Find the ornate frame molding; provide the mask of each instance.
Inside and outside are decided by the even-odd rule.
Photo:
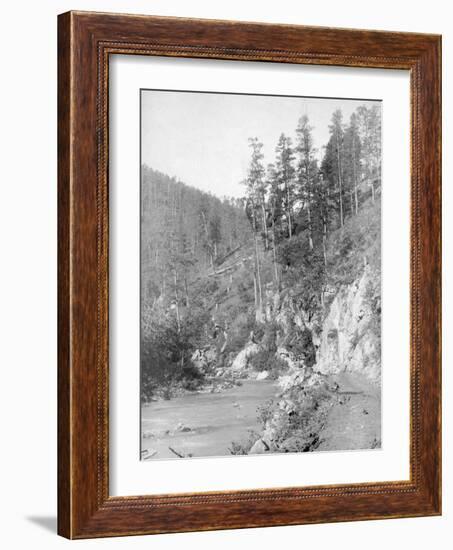
[[[440,234],[441,140],[440,37],[431,35],[155,17],[71,12],[59,16],[59,126],[58,130],[59,230],[59,510],[58,529],[61,536],[76,538],[369,519],[440,514],[441,477],[440,402],[441,397],[440,362]],[[108,234],[109,218],[108,195],[108,92],[110,55],[149,55],[366,67],[409,70],[411,75],[411,437],[410,481],[152,496],[110,497],[108,486]]]

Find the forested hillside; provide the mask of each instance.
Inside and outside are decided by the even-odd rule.
[[[263,431],[246,442],[234,442],[232,453],[310,450],[329,447],[318,434],[325,426],[328,413],[341,402],[338,392],[344,373],[365,378],[367,386],[378,388],[380,380],[380,241],[381,134],[379,106],[359,107],[345,124],[341,110],[333,112],[329,140],[321,150],[315,150],[309,116],[302,116],[295,124],[295,140],[281,133],[272,164],[264,165],[263,144],[256,137],[249,139],[250,161],[242,199],[220,199],[144,166],[142,175],[142,400],[174,397],[184,391],[220,391],[247,378],[278,379],[281,394],[260,412]],[[363,446],[379,445],[380,431],[371,429]],[[379,402],[375,407],[375,422],[379,414]]]
[[[203,376],[193,365],[191,357],[195,349],[209,345],[223,328],[218,323],[220,317],[219,304],[233,285],[233,271],[246,263],[248,250],[253,238],[251,228],[245,214],[244,200],[222,199],[186,185],[175,179],[144,166],[142,174],[141,280],[142,284],[142,394],[145,399],[157,394],[171,395],[182,386],[188,389],[198,388],[202,382]],[[226,278],[228,286],[219,293],[218,277]],[[238,277],[245,282],[250,276],[245,268]]]
[[[187,306],[190,301],[188,288],[199,275],[209,271],[214,272],[231,253],[243,245],[251,236],[251,230],[244,213],[244,199],[221,199],[189,186],[173,178],[144,166],[142,174],[142,256],[141,254],[144,299],[146,303],[152,303],[159,299],[170,298],[176,307],[182,302]]]

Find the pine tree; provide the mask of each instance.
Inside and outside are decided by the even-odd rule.
[[[313,185],[317,172],[317,167],[315,157],[315,150],[313,146],[312,126],[310,126],[308,116],[306,114],[300,118],[296,131],[297,137],[297,145],[296,150],[298,154],[297,173],[297,182],[298,186],[297,195],[301,199],[303,207],[307,213],[307,219],[309,244],[310,250],[313,250],[313,224],[312,215]]]
[[[269,191],[269,197],[268,199],[271,229],[272,233],[272,249],[273,257],[274,277],[277,288],[279,287],[279,276],[276,250],[279,240],[282,212],[282,197],[278,182],[278,179],[274,164],[270,163],[267,167],[266,178],[267,187]]]
[[[265,177],[265,171],[263,163],[264,156],[262,152],[263,144],[256,138],[249,138],[249,146],[252,150],[252,154],[247,177],[248,193],[249,197],[253,197],[254,206],[259,210],[259,215],[257,212],[257,228],[259,226],[263,234],[265,249],[268,250],[268,230],[266,220],[267,215],[266,208],[266,201],[267,187]]]
[[[267,249],[268,243],[265,201],[266,197],[266,184],[264,176],[265,172],[262,162],[263,157],[262,150],[263,144],[256,138],[250,138],[249,143],[252,153],[247,175],[245,182],[247,199],[246,208],[246,212],[252,227],[254,242],[254,277],[255,299],[256,320],[261,322],[263,307],[263,293],[261,275],[261,270],[260,253],[258,243],[258,234],[261,225],[265,239],[265,246]]]
[[[211,211],[209,202],[207,196],[203,195],[200,201],[198,212],[200,223],[201,241],[203,249],[205,250],[208,256],[211,267],[214,269],[214,253],[210,235],[210,219]]]
[[[282,192],[283,202],[283,206],[285,214],[289,240],[291,240],[293,232],[293,218],[294,196],[295,177],[294,158],[294,153],[291,139],[282,133],[280,136],[276,149],[275,169],[279,186]]]
[[[344,135],[344,173],[345,185],[350,196],[351,213],[358,214],[359,205],[358,188],[361,169],[361,145],[358,127],[358,117],[356,113],[352,113],[349,126],[346,129]]]
[[[320,230],[322,237],[322,244],[324,264],[326,267],[327,263],[327,239],[329,227],[330,216],[329,187],[328,181],[324,177],[323,172],[320,170],[317,175],[314,187],[314,204],[320,224]]]
[[[209,225],[209,236],[213,251],[214,262],[216,262],[218,258],[219,250],[219,245],[222,239],[221,228],[221,220],[220,216],[218,212],[214,212],[210,220]]]
[[[381,168],[380,164],[381,154],[381,124],[380,107],[374,104],[372,107],[360,106],[357,111],[358,121],[358,127],[362,145],[361,158],[364,178],[371,191],[372,202],[375,202],[376,187],[381,185]]]
[[[335,149],[334,138],[331,136],[327,144],[324,149],[324,155],[322,159],[321,166],[322,182],[325,192],[327,206],[330,216],[330,220],[333,224],[333,220],[340,220],[339,214],[340,206],[338,188],[338,166],[337,157]]]
[[[336,163],[335,173],[337,181],[338,191],[339,213],[340,227],[343,227],[344,223],[344,199],[343,192],[344,194],[343,175],[343,155],[344,151],[343,146],[344,132],[342,118],[342,111],[339,109],[333,113],[332,118],[331,125],[328,126],[331,134],[331,139],[329,143],[335,155],[335,165]]]

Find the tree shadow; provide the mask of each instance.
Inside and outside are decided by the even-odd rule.
[[[57,531],[57,520],[56,516],[28,516],[26,519],[30,522],[35,524],[49,532],[56,533]]]

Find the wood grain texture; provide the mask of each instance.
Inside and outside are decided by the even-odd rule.
[[[440,123],[441,98],[440,81],[441,40],[439,36],[415,34],[141,16],[72,12],[59,16],[59,126],[58,130],[59,254],[59,346],[58,391],[59,405],[58,532],[67,538],[77,538],[248,527],[430,515],[441,514],[440,471],[441,446],[440,309],[441,146]],[[315,487],[128,497],[109,497],[108,464],[108,62],[110,54],[132,54],[385,68],[410,70],[411,81],[411,444],[409,481]]]
[[[70,361],[70,288],[69,274],[70,256],[70,159],[70,138],[71,134],[70,119],[70,64],[69,50],[70,18],[67,14],[59,18],[58,37],[58,532],[70,536],[71,497],[70,442],[71,427],[70,416],[70,396],[71,392],[70,381],[71,372]]]

